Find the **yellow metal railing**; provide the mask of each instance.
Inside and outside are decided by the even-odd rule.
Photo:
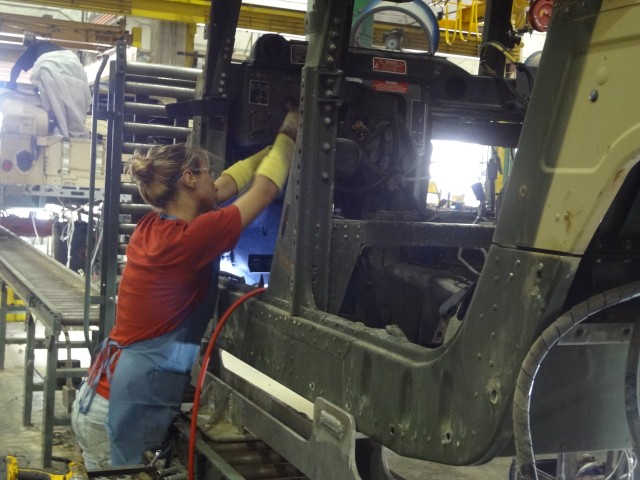
[[[473,35],[476,40],[480,38],[478,26],[478,22],[479,0],[472,0],[470,4],[464,4],[461,0],[457,0],[456,5],[455,18],[453,21],[449,19],[449,4],[452,2],[445,2],[445,18],[439,24],[444,31],[446,45],[452,46],[457,36],[461,41],[466,43]]]

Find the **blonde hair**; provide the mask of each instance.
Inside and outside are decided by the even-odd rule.
[[[183,171],[190,169],[195,170],[209,165],[208,152],[202,149],[195,149],[187,147],[183,144],[163,145],[152,147],[144,154],[136,150],[130,160],[129,171],[132,178],[135,182],[142,197],[149,204],[160,209],[164,209],[169,201],[173,199],[177,191],[177,184]]]

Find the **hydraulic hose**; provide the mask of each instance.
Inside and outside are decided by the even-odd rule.
[[[534,383],[541,364],[551,349],[569,332],[577,325],[605,309],[619,305],[633,299],[640,297],[640,282],[633,282],[595,295],[576,305],[557,319],[536,339],[523,362],[517,380],[513,403],[513,418],[514,438],[516,453],[516,479],[521,480],[538,480],[530,426],[530,414],[531,400]],[[634,415],[637,419],[637,392],[633,391],[636,402]],[[634,380],[637,372],[637,344],[636,346]],[[634,336],[640,336],[640,329],[634,329]],[[629,372],[629,361],[627,367],[627,377]],[[629,409],[629,403],[627,398],[627,412]],[[634,436],[634,444],[638,440]],[[632,350],[630,345],[630,356]],[[636,425],[636,435],[638,430]]]
[[[188,480],[194,480],[194,468],[195,450],[197,430],[197,420],[202,387],[212,352],[218,337],[224,325],[228,319],[240,305],[250,298],[264,292],[267,288],[261,287],[246,293],[233,303],[225,312],[218,322],[211,337],[203,358],[201,367],[196,384],[191,418],[189,439],[188,462]]]

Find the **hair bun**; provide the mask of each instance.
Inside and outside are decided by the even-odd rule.
[[[152,181],[154,174],[154,170],[155,170],[153,162],[147,157],[141,156],[137,151],[132,158],[130,168],[131,177],[137,182],[144,183],[148,183]]]

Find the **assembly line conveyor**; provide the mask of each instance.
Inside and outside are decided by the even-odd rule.
[[[9,343],[25,343],[25,365],[23,425],[30,426],[34,391],[43,391],[42,450],[42,460],[45,467],[51,467],[54,426],[68,424],[70,419],[55,417],[55,394],[65,383],[84,377],[86,370],[70,363],[69,352],[66,360],[59,361],[58,349],[88,348],[84,340],[69,341],[68,331],[83,329],[85,314],[85,281],[83,277],[34,247],[5,228],[0,227],[0,282],[2,290],[2,304],[0,310],[0,368],[4,368],[5,346]],[[6,314],[15,310],[6,304],[8,286],[25,302],[26,318],[26,339],[6,339]],[[36,349],[46,349],[46,368],[42,385],[34,384],[34,362]],[[88,315],[89,325],[97,327],[99,318],[99,305],[90,305]],[[35,320],[42,322],[45,332],[44,338],[36,338]],[[64,333],[67,341],[61,341],[60,336]],[[99,294],[96,286],[91,295]]]

